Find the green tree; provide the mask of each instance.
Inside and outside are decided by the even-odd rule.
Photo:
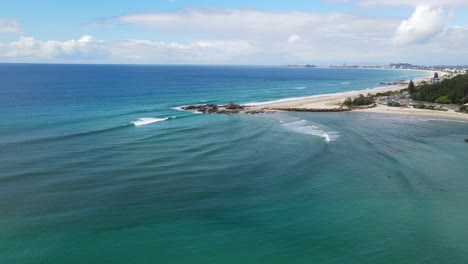
[[[356,106],[370,105],[376,102],[373,95],[369,94],[366,96],[359,94],[358,96],[353,99],[351,98],[346,98],[346,99],[343,104],[349,107]]]
[[[451,100],[447,97],[449,96],[444,95],[443,96],[439,96],[435,101],[440,103],[447,104],[451,102]]]
[[[351,98],[349,97],[345,99],[344,104],[344,105],[348,106],[352,106],[353,102]]]
[[[467,102],[466,99],[468,99],[468,73],[463,75],[459,75],[450,79],[443,81],[439,83],[431,84],[419,85],[414,93],[411,94],[411,98],[415,100],[432,102],[439,101],[444,101],[448,98],[450,103],[455,104],[462,104]]]
[[[413,81],[411,79],[408,86],[408,91],[410,94],[414,94],[416,91],[415,85]]]
[[[438,79],[439,77],[437,72],[435,72],[434,75],[434,79]]]

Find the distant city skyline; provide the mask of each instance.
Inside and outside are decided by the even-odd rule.
[[[175,0],[155,1],[145,0],[126,2],[84,0],[79,2],[17,0],[3,3],[0,12],[0,62],[65,63],[186,64],[238,64],[251,65],[310,64],[322,65],[331,64],[387,64],[400,61],[418,65],[466,65],[468,61],[466,46],[468,42],[468,0],[434,1],[371,0],[277,1],[243,0],[232,2],[209,0]]]

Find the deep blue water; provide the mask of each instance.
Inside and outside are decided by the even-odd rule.
[[[253,102],[349,91],[375,87],[381,82],[422,77],[426,73],[406,71],[338,69],[291,69],[283,67],[195,66],[45,65],[0,64],[0,263],[399,263],[463,263],[468,261],[468,204],[468,147],[462,140],[468,136],[468,123],[411,116],[353,113],[285,113],[254,115],[202,115],[175,110],[177,106],[199,103]],[[142,118],[170,118],[166,121],[140,126],[132,124]]]

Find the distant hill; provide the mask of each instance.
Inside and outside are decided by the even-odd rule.
[[[426,84],[416,87],[415,91],[411,93],[411,98],[415,100],[432,102],[447,103],[461,104],[468,103],[468,74],[464,74],[452,78],[435,84]]]

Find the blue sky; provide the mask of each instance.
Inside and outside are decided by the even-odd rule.
[[[468,39],[468,1],[464,0],[412,0],[354,0],[339,0],[317,1],[306,0],[276,1],[245,0],[231,1],[199,0],[121,1],[48,1],[16,0],[3,2],[0,11],[0,62],[56,62],[85,63],[189,63],[212,64],[253,64],[314,63],[385,63],[401,60],[422,64],[465,64],[468,57],[462,46]]]

